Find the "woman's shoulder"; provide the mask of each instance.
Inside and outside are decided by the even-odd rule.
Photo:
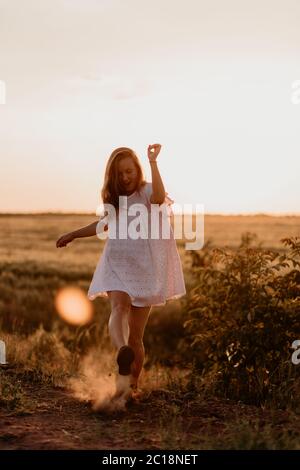
[[[143,181],[141,184],[140,189],[145,188],[152,187],[152,182]]]
[[[144,193],[150,198],[150,197],[152,193],[152,183],[150,182],[144,181],[140,187],[140,191]]]

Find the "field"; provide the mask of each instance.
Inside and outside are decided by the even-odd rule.
[[[205,247],[198,252],[185,251],[183,239],[177,241],[185,276],[187,296],[164,306],[153,308],[145,334],[146,359],[141,384],[142,394],[139,400],[129,403],[125,412],[107,413],[96,411],[92,405],[114,387],[115,355],[108,334],[109,305],[107,299],[97,298],[93,303],[93,320],[85,326],[69,326],[58,316],[54,301],[59,288],[75,285],[86,293],[104,244],[95,237],[77,239],[64,249],[56,249],[55,242],[60,235],[93,222],[96,216],[54,214],[32,215],[1,215],[0,221],[0,339],[5,340],[10,368],[0,370],[0,449],[300,449],[299,415],[300,411],[300,367],[291,363],[291,343],[300,338],[299,243],[295,239],[300,233],[300,216],[205,216]],[[280,242],[283,238],[293,239],[290,245]],[[213,256],[214,249],[220,249],[218,261]],[[278,276],[267,265],[267,255]],[[222,249],[231,252],[224,259]]]

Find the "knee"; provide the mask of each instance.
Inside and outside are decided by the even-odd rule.
[[[130,303],[129,305],[125,303],[116,303],[112,308],[111,313],[111,317],[121,317],[128,314],[130,310]]]
[[[124,315],[128,315],[128,314],[130,310],[130,305],[123,304],[119,303],[121,304],[115,304],[112,308],[108,324],[110,328],[112,324],[116,321],[118,322],[121,321]]]

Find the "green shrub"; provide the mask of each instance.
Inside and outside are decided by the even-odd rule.
[[[256,235],[247,233],[242,236],[242,242],[236,251],[225,249],[211,249],[201,256],[196,252],[192,252],[195,285],[188,294],[187,305],[188,320],[183,324],[191,338],[196,370],[213,385],[216,392],[224,396],[250,403],[259,404],[272,400],[281,406],[300,399],[296,395],[299,386],[300,368],[291,363],[292,343],[295,339],[300,339],[300,241],[297,237],[280,240],[289,248],[282,254],[252,245]]]

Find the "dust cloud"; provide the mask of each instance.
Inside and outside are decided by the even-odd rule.
[[[92,351],[82,359],[77,377],[72,378],[68,381],[68,385],[76,399],[90,403],[94,411],[108,413],[112,413],[118,411],[125,411],[127,402],[131,395],[132,390],[130,386],[131,376],[122,376],[118,374],[113,359],[112,354],[104,351],[100,358],[98,352]]]

